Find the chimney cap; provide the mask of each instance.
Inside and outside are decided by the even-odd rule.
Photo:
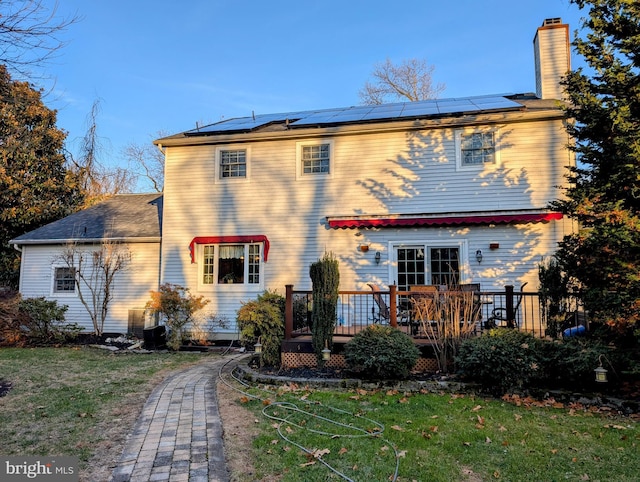
[[[551,25],[562,24],[562,21],[560,17],[556,17],[554,18],[548,18],[543,21],[542,26],[547,26]]]

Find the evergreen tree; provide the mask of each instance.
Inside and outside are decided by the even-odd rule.
[[[36,90],[27,82],[13,81],[4,66],[0,64],[0,285],[17,287],[19,268],[19,253],[7,244],[9,240],[69,214],[81,200],[74,178],[65,167],[63,144],[66,134],[55,126],[56,112],[47,108],[42,101],[40,91]]]
[[[575,140],[571,148],[577,155],[577,166],[569,169],[570,188],[565,191],[566,197],[551,204],[579,223],[579,232],[564,238],[556,257],[565,273],[580,289],[591,318],[623,331],[637,324],[640,317],[640,3],[633,0],[571,0],[581,8],[588,7],[588,15],[583,22],[586,38],[576,37],[572,44],[586,62],[587,68],[570,72],[564,81],[568,102],[566,110],[569,118],[568,131]]]

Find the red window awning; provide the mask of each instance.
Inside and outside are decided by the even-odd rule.
[[[250,243],[264,243],[263,256],[264,262],[267,262],[270,243],[268,239],[265,235],[238,235],[234,236],[208,236],[194,237],[189,246],[190,254],[192,263],[195,263],[195,244],[226,244],[243,243],[241,244]]]
[[[479,214],[441,215],[402,215],[391,217],[376,216],[332,217],[327,217],[330,228],[343,228],[399,227],[422,226],[478,225],[489,224],[499,224],[545,222],[562,219],[562,213],[556,212],[541,212],[533,213],[526,213]]]

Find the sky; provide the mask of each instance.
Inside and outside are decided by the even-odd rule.
[[[58,111],[58,127],[68,132],[67,149],[75,154],[87,127],[87,117],[95,100],[100,106],[97,122],[103,164],[126,166],[123,153],[125,146],[150,144],[160,133],[173,134],[230,118],[272,113],[352,106],[360,103],[358,92],[370,77],[374,65],[389,59],[395,64],[411,58],[424,59],[435,68],[432,79],[447,86],[440,98],[535,91],[533,37],[545,18],[561,17],[572,32],[580,27],[580,18],[587,15],[567,0],[319,0],[191,0],[184,2],[167,0],[43,0],[52,7],[57,3],[57,16],[80,18],[61,35],[66,44],[44,70],[48,78],[40,81],[47,93],[44,104]],[[572,68],[580,64],[574,53]],[[137,191],[149,191],[142,184]]]

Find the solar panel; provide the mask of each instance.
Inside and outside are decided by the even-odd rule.
[[[298,127],[386,120],[399,120],[405,118],[419,118],[458,113],[521,108],[522,105],[503,96],[477,96],[476,97],[443,99],[387,104],[371,106],[356,106],[340,108],[293,112],[276,114],[263,114],[225,120],[196,129],[185,132],[184,135],[204,135],[216,133],[248,132],[272,123],[290,121],[289,126],[293,128]]]

